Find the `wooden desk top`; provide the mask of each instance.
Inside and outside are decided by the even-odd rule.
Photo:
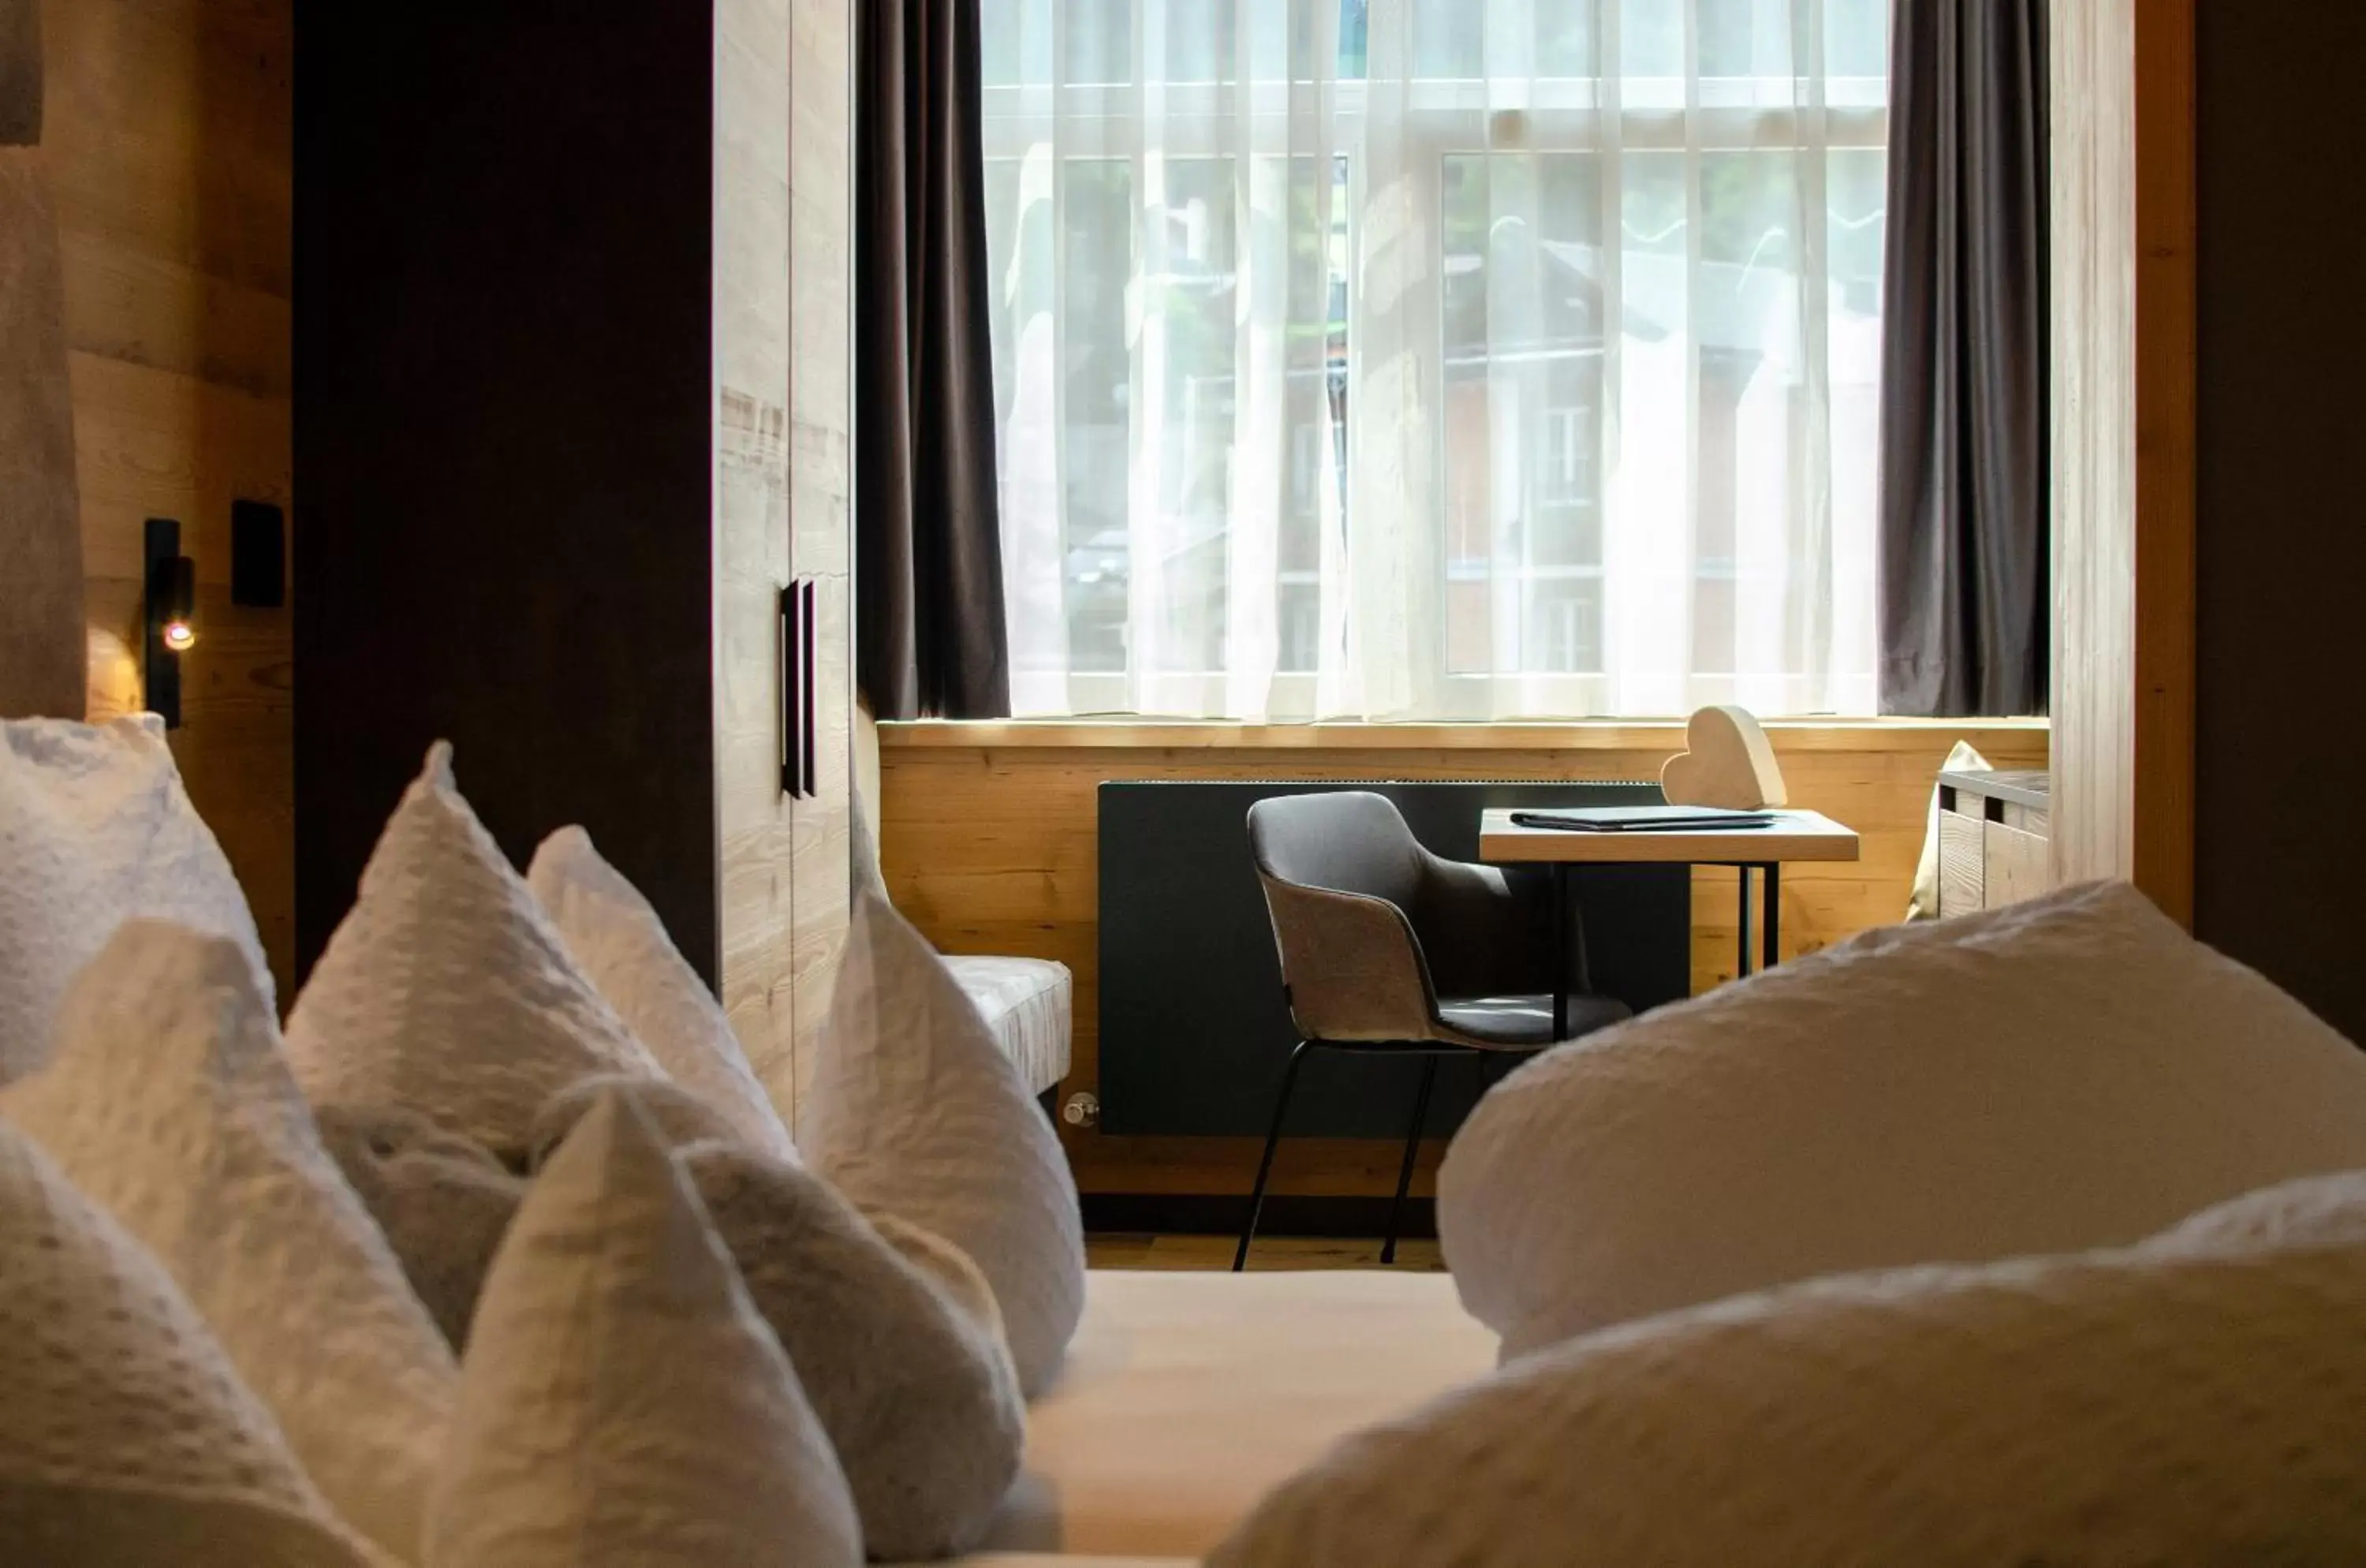
[[[1819,814],[1801,810],[1776,810],[1774,826],[1763,829],[1589,833],[1515,826],[1508,809],[1489,809],[1482,814],[1481,860],[1496,863],[1763,863],[1808,862],[1854,862],[1862,857],[1856,832]]]

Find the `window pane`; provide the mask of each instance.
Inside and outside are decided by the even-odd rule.
[[[1035,705],[1136,703],[1160,712],[1283,712],[1335,700],[1427,716],[1679,711],[1703,701],[1870,705],[1871,577],[1887,163],[1880,139],[1892,0],[1388,0],[1380,24],[1403,28],[1404,84],[1369,84],[1373,0],[983,0],[990,290],[1014,671]],[[1403,398],[1414,463],[1359,446],[1375,494],[1418,482],[1401,508],[1347,495],[1348,279],[1374,288],[1375,331],[1356,372],[1380,402]],[[1264,84],[1316,77],[1311,43],[1335,24],[1339,92],[1276,93]],[[1358,526],[1411,581],[1400,604],[1355,568]],[[1346,177],[1368,146],[1391,173],[1369,191]],[[1357,255],[1364,228],[1419,243]]]
[[[1232,0],[1166,0],[1165,14],[1166,34],[1163,80],[1171,84],[1214,83],[1236,79],[1235,60],[1237,10]]]
[[[1134,614],[1160,616],[1157,626],[1133,627],[1137,671],[1190,672],[1222,669],[1224,649],[1230,455],[1234,425],[1234,211],[1232,159],[1180,158],[1166,162],[1166,209],[1150,220],[1164,222],[1168,272],[1149,281],[1153,297],[1161,301],[1166,353],[1162,405],[1155,433],[1161,446],[1154,550],[1159,586],[1154,604],[1136,603]]]
[[[1684,5],[1679,0],[1620,0],[1621,69],[1627,76],[1682,77],[1685,71]]]
[[[1600,669],[1602,369],[1606,325],[1600,233],[1602,163],[1591,153],[1479,154],[1448,154],[1441,166],[1446,419],[1446,650],[1448,673],[1580,672]]]
[[[1800,213],[1797,152],[1778,150],[1713,153],[1701,162],[1702,276],[1696,332],[1700,345],[1695,468],[1696,516],[1693,669],[1708,673],[1730,673],[1736,669],[1741,541],[1757,521],[1785,519],[1798,444],[1794,425],[1806,412],[1797,279]]]
[[[1049,84],[1053,79],[1053,0],[980,0],[982,81],[988,87]]]
[[[1707,79],[1791,75],[1797,31],[1806,15],[1795,0],[1699,0],[1700,72]]]
[[[1065,206],[1062,380],[1064,392],[1062,471],[1071,668],[1076,671],[1121,672],[1126,667],[1126,632],[1130,572],[1128,540],[1128,409],[1131,367],[1124,308],[1132,262],[1132,184],[1130,165],[1115,160],[1071,159],[1060,171]]]
[[[1857,77],[1886,77],[1888,70],[1889,26],[1891,0],[1825,0],[1825,63],[1831,74]]]
[[[1877,317],[1881,310],[1886,224],[1887,159],[1882,149],[1833,151],[1827,162],[1827,193],[1829,212],[1828,259],[1833,288],[1844,310],[1860,317]]]
[[[1466,0],[1413,0],[1412,63],[1415,76],[1427,79],[1472,79],[1482,74],[1485,39],[1485,9]]]
[[[1130,82],[1133,77],[1132,6],[1109,0],[1053,0],[1061,10],[1065,28],[1057,45],[1065,48],[1065,59],[1056,67],[1056,80],[1070,84],[1110,84]]]
[[[1598,70],[1598,42],[1595,21],[1597,0],[1538,0],[1535,13],[1537,65],[1542,75],[1564,77],[1592,77]]]
[[[1343,0],[1339,32],[1339,53],[1338,74],[1341,80],[1361,80],[1367,75],[1369,0]]]
[[[1288,354],[1290,445],[1284,456],[1288,477],[1277,548],[1278,670],[1294,672],[1315,671],[1321,659],[1321,550],[1327,488],[1333,508],[1344,504],[1346,448],[1348,163],[1344,157],[1334,160],[1329,170],[1329,222],[1324,223],[1319,176],[1325,172],[1315,159],[1293,159],[1291,170],[1290,252],[1291,282]]]

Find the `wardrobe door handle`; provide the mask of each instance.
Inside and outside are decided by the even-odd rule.
[[[803,795],[805,716],[803,712],[807,683],[805,663],[808,638],[804,626],[806,599],[800,585],[793,583],[779,590],[778,659],[782,706],[779,750],[781,790],[794,799]]]
[[[818,798],[817,720],[817,644],[818,624],[817,582],[809,577],[803,585],[800,624],[803,637],[800,662],[801,675],[800,781],[804,798]]]

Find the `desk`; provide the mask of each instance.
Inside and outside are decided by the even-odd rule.
[[[1748,976],[1752,966],[1751,871],[1763,874],[1763,965],[1779,963],[1780,873],[1785,863],[1853,862],[1861,858],[1861,843],[1855,831],[1811,811],[1779,810],[1769,828],[1680,831],[1577,832],[1517,826],[1509,810],[1491,809],[1482,814],[1481,859],[1491,863],[1547,865],[1554,869],[1555,953],[1566,954],[1567,869],[1573,864],[1640,863],[1734,866],[1740,872],[1740,975]],[[1566,1032],[1566,976],[1556,991],[1556,1039]]]

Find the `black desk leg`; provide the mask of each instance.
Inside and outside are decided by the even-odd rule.
[[[1571,985],[1569,956],[1569,882],[1567,863],[1555,863],[1552,867],[1552,908],[1551,925],[1553,946],[1554,998],[1553,1003],[1553,1040],[1557,1043],[1568,1037],[1568,1006]]]
[[[1737,867],[1739,889],[1739,942],[1737,977],[1746,977],[1752,974],[1753,954],[1751,886],[1751,866],[1744,864]]]
[[[1780,902],[1780,863],[1768,863],[1762,867],[1763,874],[1762,899],[1763,908],[1763,966],[1770,970],[1782,963],[1779,942]]]

